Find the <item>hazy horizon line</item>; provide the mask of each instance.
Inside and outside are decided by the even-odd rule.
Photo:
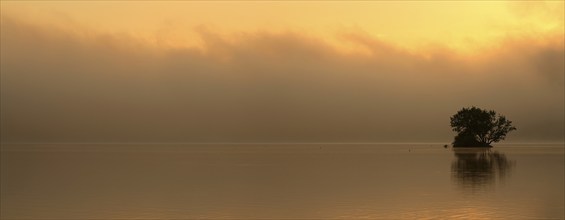
[[[445,145],[447,142],[28,142],[26,143],[20,142],[18,143],[0,143],[0,145],[33,145],[37,144],[54,145],[107,145],[117,144],[124,145],[152,145],[156,144],[173,145],[260,145],[264,144],[273,145],[316,145],[320,144],[337,145],[345,144],[358,145],[406,145],[410,144],[419,145],[423,145],[438,144]],[[565,142],[553,142],[549,141],[547,142],[512,142],[498,143],[494,145],[565,145]],[[451,145],[450,141],[447,145]]]

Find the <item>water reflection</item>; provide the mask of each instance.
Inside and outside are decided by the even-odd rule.
[[[453,160],[451,168],[452,178],[458,185],[466,189],[476,190],[492,185],[498,181],[503,180],[511,171],[515,163],[511,160],[507,159],[506,155],[497,151],[493,151],[490,149],[454,149],[454,153],[455,159]]]

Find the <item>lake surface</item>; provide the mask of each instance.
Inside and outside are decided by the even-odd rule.
[[[221,219],[339,218],[406,219],[564,219],[565,208],[564,177],[564,145],[499,145],[490,150],[453,150],[437,144],[318,144],[164,145],[71,145],[3,145],[1,153],[1,219],[200,219],[204,218]]]

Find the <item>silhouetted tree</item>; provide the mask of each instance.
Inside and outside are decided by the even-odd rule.
[[[492,146],[489,144],[505,139],[507,133],[516,129],[510,120],[507,120],[505,116],[498,114],[494,111],[490,110],[485,110],[475,107],[473,107],[460,109],[456,114],[451,117],[451,128],[458,133],[453,142],[454,147],[483,147]]]

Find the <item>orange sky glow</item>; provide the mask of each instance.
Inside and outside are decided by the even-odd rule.
[[[508,141],[564,142],[565,129],[565,39],[565,1],[1,1],[1,120],[2,141],[9,142],[353,142],[394,142],[447,141],[453,136],[448,117],[466,105],[496,110],[516,122],[517,130]]]
[[[363,39],[383,41],[407,51],[426,54],[431,48],[444,48],[465,53],[476,53],[495,46],[510,36],[515,37],[533,38],[542,43],[562,38],[564,34],[564,1],[490,1],[392,2],[383,1],[369,2],[334,2],[299,2],[292,1],[242,2],[188,2],[180,1],[164,2],[142,1],[138,2],[88,1],[2,1],[2,18],[8,17],[39,25],[63,29],[87,38],[102,34],[130,37],[146,44],[161,48],[179,48],[194,47],[206,49],[201,38],[202,32],[212,32],[231,42],[236,42],[247,34],[254,33],[297,33],[330,45],[343,52],[368,52]]]

